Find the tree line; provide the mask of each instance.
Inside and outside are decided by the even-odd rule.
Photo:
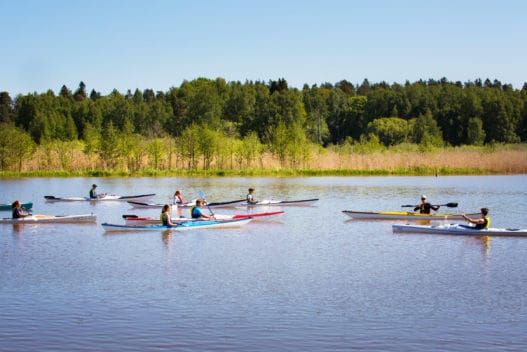
[[[427,148],[444,146],[481,145],[495,143],[521,143],[527,140],[527,83],[519,90],[497,80],[451,82],[445,79],[389,84],[383,82],[372,84],[366,79],[358,86],[344,80],[334,84],[304,85],[302,89],[289,87],[286,80],[228,82],[221,78],[214,79],[198,78],[163,92],[150,89],[130,91],[123,94],[115,90],[105,97],[92,89],[89,95],[82,81],[74,92],[64,85],[56,95],[51,89],[41,94],[36,93],[12,97],[6,92],[0,92],[0,166],[2,170],[21,169],[24,162],[38,149],[43,153],[42,167],[71,168],[80,153],[86,157],[93,168],[125,168],[136,170],[145,167],[156,168],[226,168],[251,167],[263,162],[262,157],[268,151],[284,166],[297,167],[304,164],[313,148],[324,149],[345,145],[376,145],[388,147],[404,143],[416,144]]]

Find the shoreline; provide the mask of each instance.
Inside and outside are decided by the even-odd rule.
[[[364,170],[344,169],[337,170],[318,169],[307,169],[295,170],[291,169],[269,170],[264,169],[260,170],[249,170],[245,171],[237,170],[161,170],[143,170],[137,171],[115,170],[97,170],[77,171],[73,172],[67,171],[24,171],[20,172],[6,171],[0,171],[0,179],[35,178],[48,178],[52,177],[59,178],[88,177],[177,177],[183,178],[188,177],[305,177],[321,177],[325,176],[329,177],[340,176],[421,176],[425,177],[432,176],[471,176],[510,175],[522,175],[527,174],[527,172],[502,172],[485,170],[473,168],[471,169],[443,169],[415,168],[411,169],[385,170],[381,169]]]

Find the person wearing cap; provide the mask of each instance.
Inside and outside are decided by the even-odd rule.
[[[254,199],[254,190],[253,188],[249,188],[248,191],[248,193],[246,197],[247,203],[252,204],[257,203],[258,201]]]
[[[430,214],[431,212],[431,210],[437,211],[440,207],[440,205],[431,205],[428,201],[427,203],[427,199],[426,195],[422,195],[421,198],[421,204],[417,205],[414,209],[414,211],[420,210],[418,211],[422,214]]]

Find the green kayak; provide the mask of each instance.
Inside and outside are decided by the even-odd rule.
[[[12,209],[11,204],[0,204],[0,211],[9,211]],[[31,209],[33,205],[32,201],[27,203],[22,203],[22,205],[21,205],[23,209]]]

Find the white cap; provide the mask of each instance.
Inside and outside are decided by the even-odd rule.
[[[426,195],[422,195],[421,198],[422,199],[426,199],[427,198]]]

